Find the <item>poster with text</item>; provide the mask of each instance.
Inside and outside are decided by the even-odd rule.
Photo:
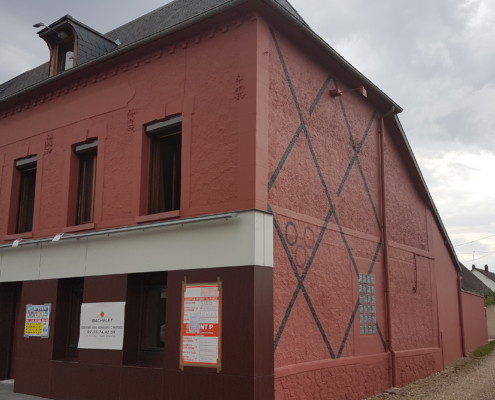
[[[123,345],[124,327],[125,302],[104,302],[100,303],[83,303],[81,306],[80,331],[78,348],[91,349],[122,350]]]
[[[220,372],[221,364],[221,282],[214,283],[194,284],[183,283],[182,312],[181,349],[180,365],[181,369],[185,366],[199,366],[215,368]]]
[[[49,338],[49,321],[51,308],[51,304],[36,305],[28,304],[26,306],[25,324],[24,331],[24,337],[36,337]]]

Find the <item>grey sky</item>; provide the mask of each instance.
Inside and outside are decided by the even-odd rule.
[[[315,31],[357,68],[405,109],[400,118],[442,218],[454,244],[463,243],[495,234],[495,186],[492,182],[495,170],[495,83],[493,72],[495,61],[495,0],[378,0],[291,0],[292,4]],[[72,0],[26,0],[4,1],[0,18],[0,83],[5,81],[48,60],[48,51],[44,42],[37,37],[33,24],[40,21],[48,24],[67,14],[103,33],[165,4],[167,0],[142,0],[135,2],[124,2],[116,0],[87,0],[83,2]],[[495,272],[495,242],[493,237],[471,244],[457,247],[459,259],[471,266],[474,252],[478,268],[487,263]]]

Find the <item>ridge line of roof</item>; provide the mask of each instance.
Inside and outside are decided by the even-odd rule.
[[[302,23],[298,20],[280,4],[275,0],[261,0],[270,4],[275,5],[289,18],[293,20],[298,26],[314,38],[317,42],[334,56],[339,63],[351,70],[351,74],[356,75],[358,79],[363,81],[367,86],[377,93],[378,96],[383,98],[387,102],[395,107],[398,113],[402,112],[403,108],[399,105],[369,79],[334,49],[307,24],[306,23]]]
[[[64,20],[68,20],[94,33],[109,41],[113,42],[113,40],[112,40],[107,37],[102,33],[86,24],[80,21],[69,14],[66,14],[66,15],[60,18],[52,23],[46,27],[37,32],[38,35],[45,30],[49,30],[54,26],[58,24],[63,22]]]

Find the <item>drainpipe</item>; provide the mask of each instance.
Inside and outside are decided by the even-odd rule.
[[[467,352],[465,340],[464,321],[463,313],[462,292],[461,276],[459,273],[457,277],[458,300],[460,330],[461,338],[462,351],[463,357],[467,357],[468,353]]]
[[[391,307],[392,301],[390,294],[390,285],[391,287],[389,268],[388,243],[386,208],[386,199],[385,195],[386,191],[385,182],[385,170],[384,147],[384,119],[395,112],[396,110],[393,105],[392,108],[386,113],[381,115],[380,119],[379,130],[380,169],[381,193],[381,214],[382,218],[381,225],[381,236],[383,247],[383,262],[385,278],[386,309],[387,329],[387,339],[388,349],[391,355],[392,388],[397,385],[396,356],[393,344]]]

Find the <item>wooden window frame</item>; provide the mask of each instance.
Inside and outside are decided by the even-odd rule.
[[[182,115],[177,115],[164,120],[155,122],[150,124],[145,127],[145,131],[150,140],[148,209],[148,214],[155,214],[180,210],[181,195],[182,145]]]
[[[15,226],[15,233],[17,234],[31,232],[33,227],[34,213],[34,209],[36,190],[37,164],[37,156],[30,156],[16,161],[15,165],[17,172],[19,175],[19,183],[17,203],[17,208]]]
[[[73,37],[72,37],[59,43],[57,47],[57,63],[56,68],[57,74],[69,70],[75,66],[75,42]],[[70,57],[72,57],[72,65],[68,66],[67,58],[69,55],[71,53]]]
[[[74,146],[74,152],[78,160],[77,192],[75,212],[75,225],[81,225],[93,222],[95,197],[97,158],[98,139],[94,139]]]
[[[158,282],[159,281],[144,282],[142,287],[141,296],[141,323],[140,346],[140,351],[163,351],[165,343],[161,339],[161,326],[165,324],[166,317],[166,274],[165,276],[165,280]],[[150,309],[150,304],[152,301],[156,301],[156,294],[160,294],[160,304],[154,304],[155,309]],[[154,336],[154,344],[153,339],[149,340],[151,336]],[[165,297],[163,297],[163,293],[165,293]]]
[[[78,347],[81,306],[83,302],[84,284],[84,278],[65,278],[58,281],[58,289],[56,313],[56,320],[54,344],[54,359],[74,361],[78,360]]]
[[[128,293],[126,307],[126,321],[134,321],[126,324],[124,338],[124,363],[128,365],[134,365],[150,367],[163,367],[164,361],[164,353],[166,345],[165,338],[165,334],[167,299],[166,297],[167,289],[167,271],[129,274],[128,281]],[[160,293],[159,304],[155,304],[151,310],[150,307],[149,298],[150,292]],[[155,342],[150,344],[149,338],[154,336]],[[161,339],[160,334],[164,340],[160,345]],[[150,329],[154,329],[150,336]],[[154,321],[149,320],[154,316]],[[156,294],[153,299],[157,300]]]
[[[78,42],[77,37],[72,29],[68,26],[58,32],[62,36],[54,35],[49,41],[49,46],[51,51],[50,76],[57,75],[77,66],[77,52]],[[67,53],[72,52],[72,65],[68,67],[67,62]]]

